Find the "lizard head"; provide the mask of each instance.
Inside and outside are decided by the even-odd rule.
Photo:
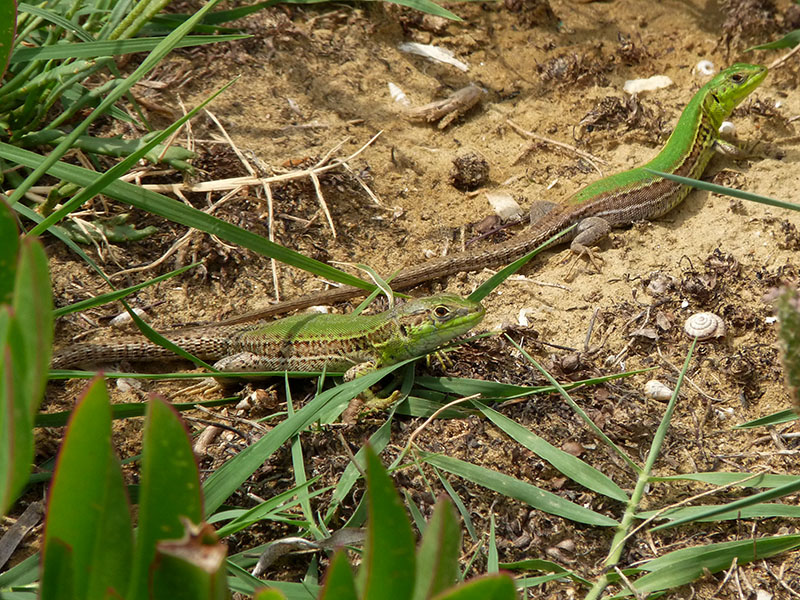
[[[485,309],[480,303],[451,294],[440,294],[411,300],[393,309],[395,322],[400,334],[396,339],[397,344],[391,343],[383,350],[391,356],[393,362],[427,354],[443,344],[465,333],[480,322],[485,314]]]
[[[706,92],[703,96],[704,108],[714,119],[715,123],[720,123],[731,114],[734,108],[758,86],[767,75],[767,68],[763,66],[743,63],[738,63],[722,71],[709,81],[703,88]]]

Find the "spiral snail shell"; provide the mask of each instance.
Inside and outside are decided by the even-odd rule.
[[[713,313],[705,312],[692,314],[686,321],[684,327],[686,334],[699,340],[703,340],[723,337],[726,332],[725,324],[721,317]]]

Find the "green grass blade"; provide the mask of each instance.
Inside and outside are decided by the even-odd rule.
[[[83,300],[54,310],[53,315],[58,317],[107,304],[126,297],[142,289],[161,282],[181,274],[203,263],[196,262],[174,270],[141,283]]]
[[[170,198],[123,181],[114,181],[103,189],[102,193],[144,211],[161,216],[171,221],[209,233],[265,256],[329,279],[367,290],[373,290],[375,286],[351,275],[272,242],[260,236],[200,211]],[[94,171],[60,162],[49,168],[48,174],[84,187],[91,185],[98,175]],[[0,157],[32,168],[42,164],[42,157],[38,154],[0,142]]]
[[[85,133],[91,124],[129,91],[133,85],[159,64],[162,59],[173,49],[174,45],[191,31],[192,26],[202,18],[220,0],[210,0],[188,20],[165,38],[156,47],[129,76],[120,82],[86,118],[76,125],[66,138],[55,147],[25,179],[9,197],[9,203],[13,205],[20,201],[31,187],[72,147],[74,140]]]
[[[7,0],[4,2],[0,3],[0,81],[2,81],[9,63],[16,33],[16,2],[13,0]]]
[[[515,273],[531,260],[537,254],[576,227],[578,225],[573,225],[559,232],[540,245],[529,253],[502,269],[474,291],[470,294],[469,299],[475,301],[481,301],[510,276]]]
[[[576,457],[553,446],[521,425],[479,402],[471,402],[491,421],[505,433],[532,452],[546,461],[564,475],[588,489],[592,490],[621,502],[628,502],[629,496],[607,476]]]
[[[677,526],[693,521],[702,519],[706,520],[717,515],[731,511],[734,511],[763,502],[790,494],[800,490],[800,477],[797,480],[751,496],[734,501],[724,505],[714,507],[710,507],[696,515],[688,515],[684,517],[665,524],[660,525],[652,529],[653,532],[660,530]]]
[[[800,481],[800,477],[792,475],[782,475],[742,473],[708,472],[658,477],[650,477],[650,482],[684,481],[697,481],[719,486],[727,486],[733,484],[743,488],[754,487],[774,488]]]
[[[364,470],[366,466],[366,459],[365,455],[367,445],[373,449],[376,453],[380,454],[388,444],[391,439],[391,431],[392,419],[388,418],[370,437],[367,444],[362,446],[355,456],[355,461],[350,461],[341,475],[328,504],[323,520],[326,525],[335,516],[340,504],[350,493],[352,488],[361,476],[359,469]]]
[[[642,594],[673,588],[689,583],[709,572],[714,573],[730,568],[734,561],[740,566],[760,559],[764,559],[800,547],[800,535],[787,535],[712,544],[679,550],[645,563],[640,567],[650,572],[634,582],[635,589]]]
[[[614,519],[578,505],[537,487],[504,474],[481,467],[456,459],[442,455],[424,452],[420,452],[421,460],[443,470],[450,472],[476,484],[524,502],[546,513],[560,516],[577,522],[600,526],[612,527],[619,524]]]
[[[140,402],[132,403],[112,404],[112,420],[124,419],[128,418],[145,416],[147,405]],[[53,413],[40,413],[36,416],[35,423],[35,427],[61,427],[66,425],[70,416],[73,411],[61,411]],[[221,399],[171,404],[172,408],[179,412],[191,410],[199,406],[208,407],[208,408],[236,403],[241,400],[236,397]]]
[[[54,11],[25,3],[19,3],[18,8],[18,13],[27,13],[38,17],[44,20],[52,23],[67,32],[75,34],[78,38],[84,42],[89,42],[93,41],[93,37],[80,26],[65,18],[58,14]]]
[[[749,421],[739,425],[734,426],[734,429],[745,429],[757,427],[776,425],[795,420],[800,418],[796,412],[792,409],[786,409],[772,414]]]
[[[767,205],[796,211],[800,211],[800,204],[777,200],[749,192],[719,185],[707,182],[644,168],[643,170],[648,172],[682,184],[689,185],[695,188],[759,203]]]
[[[132,53],[152,51],[164,38],[138,38],[123,40],[106,40],[90,41],[82,43],[66,43],[37,48],[20,48],[16,50],[11,58],[10,63],[14,64],[36,60],[54,60],[82,58],[94,58],[108,56],[119,56]],[[174,48],[186,48],[214,43],[235,41],[252,37],[248,35],[207,35],[205,36],[187,36],[175,44]]]
[[[506,336],[509,340],[521,353],[525,359],[535,366],[558,391],[572,409],[597,436],[611,448],[637,473],[641,472],[641,468],[616,444],[593,422],[582,408],[574,402],[564,388],[552,375],[518,344],[510,337]]]
[[[779,40],[751,47],[745,51],[760,50],[767,50],[787,48],[796,46],[800,41],[800,29],[795,29]]]
[[[717,508],[708,506],[694,506],[672,509],[666,512],[658,511],[648,511],[637,513],[636,517],[640,519],[646,519],[656,516],[660,519],[675,520],[687,518],[699,522],[715,522],[725,520],[752,519],[757,520],[780,517],[785,518],[800,518],[800,506],[783,504],[767,503],[759,503],[734,510],[717,513],[710,517],[704,515],[711,508]]]
[[[343,409],[348,402],[359,393],[378,382],[381,378],[413,361],[407,360],[370,373],[318,395],[290,417],[271,430],[258,441],[248,447],[209,476],[204,485],[207,515],[216,511],[223,502],[278,449],[295,434],[303,430],[316,420],[329,403],[341,403]]]

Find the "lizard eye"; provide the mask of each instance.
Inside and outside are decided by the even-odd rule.
[[[437,305],[433,310],[434,316],[440,319],[446,318],[450,314],[450,310],[447,306],[443,305]]]
[[[745,78],[743,74],[741,73],[734,73],[731,77],[731,78],[733,82],[738,84],[742,82]]]

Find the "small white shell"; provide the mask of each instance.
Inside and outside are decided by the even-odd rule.
[[[127,324],[133,320],[130,315],[126,310],[116,316],[109,322],[112,327],[120,327]],[[146,314],[144,309],[138,308],[134,308],[133,311],[135,314],[141,318],[144,318]]]
[[[392,100],[405,106],[410,106],[411,102],[401,88],[395,84],[389,81],[388,86],[389,90]]]
[[[725,324],[721,317],[712,313],[705,312],[692,315],[686,320],[684,327],[685,332],[691,337],[696,337],[700,340],[704,340],[712,338],[719,338],[725,336]]]
[[[734,124],[730,121],[723,121],[719,128],[719,133],[725,136],[734,136],[736,132],[736,128]]]
[[[700,60],[694,68],[694,72],[702,76],[711,76],[715,74],[716,70],[714,64],[709,60]]]
[[[467,64],[455,58],[453,52],[447,48],[439,47],[428,44],[423,44],[415,42],[406,42],[398,45],[398,50],[422,56],[434,61],[452,65],[462,71],[466,72],[469,68]]]
[[[644,387],[644,393],[646,397],[661,401],[668,401],[672,396],[673,390],[663,383],[657,380],[649,380]]]

